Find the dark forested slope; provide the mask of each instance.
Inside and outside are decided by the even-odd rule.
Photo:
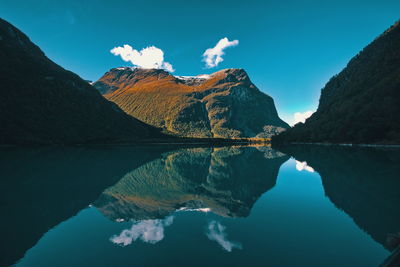
[[[124,113],[118,106],[102,97],[100,93],[89,84],[74,73],[67,71],[47,58],[40,48],[33,44],[26,35],[4,20],[0,19],[0,144],[60,144],[83,143],[97,143],[112,142],[161,136],[158,130]]]
[[[272,139],[274,143],[287,142],[321,142],[344,143],[400,143],[400,22],[398,22],[383,33],[351,60],[343,71],[331,79],[322,90],[318,109],[304,124],[300,123],[296,125],[291,129]]]

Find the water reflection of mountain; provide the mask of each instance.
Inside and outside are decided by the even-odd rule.
[[[209,209],[213,212],[223,216],[240,217],[248,215],[251,208],[260,195],[272,188],[275,185],[279,167],[289,158],[283,154],[266,147],[224,147],[222,148],[198,148],[184,149],[164,154],[162,158],[157,159],[142,166],[125,175],[118,183],[104,191],[100,198],[95,202],[95,206],[105,215],[113,220],[149,219],[162,218],[179,209]]]
[[[323,146],[312,146],[291,146],[280,148],[283,152],[290,154],[300,161],[305,161],[317,171],[321,176],[325,193],[334,204],[351,216],[357,225],[368,233],[375,240],[388,248],[386,242],[387,234],[396,233],[400,231],[400,182],[399,176],[400,170],[400,150],[388,150],[369,148],[341,147],[331,146],[327,147]]]
[[[99,196],[104,189],[114,184],[123,176],[140,165],[159,156],[162,153],[155,148],[123,147],[115,148],[76,148],[46,149],[42,148],[32,149],[1,148],[0,153],[0,211],[2,218],[0,225],[1,241],[0,266],[6,266],[12,264],[23,256],[25,252],[35,244],[41,237],[45,233],[54,226],[76,214],[80,210],[86,207]]]

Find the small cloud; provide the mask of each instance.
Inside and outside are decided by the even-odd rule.
[[[304,113],[298,112],[294,113],[294,120],[292,124],[292,126],[296,124],[302,122],[300,123],[305,123],[306,119],[310,117],[314,112],[315,111],[308,110],[310,111],[302,112]]]
[[[210,240],[215,241],[220,245],[221,245],[223,249],[229,252],[231,252],[233,248],[242,249],[242,245],[240,243],[236,242],[230,241],[227,239],[227,235],[225,232],[226,227],[215,221],[211,221],[208,226],[206,235]]]
[[[133,48],[129,45],[125,44],[123,47],[119,46],[120,47],[114,47],[110,52],[116,56],[121,56],[122,59],[127,62],[131,62],[135,66],[148,69],[154,68],[157,69],[163,69],[169,72],[175,72],[171,64],[164,61],[164,52],[160,49],[154,46],[150,46],[143,49],[139,51]]]
[[[310,165],[309,167],[306,161],[302,162],[296,160],[296,168],[298,171],[302,171],[304,170],[310,172],[314,172],[314,170]]]
[[[110,241],[121,246],[126,246],[130,244],[140,238],[143,242],[154,244],[160,241],[164,238],[164,227],[171,225],[173,222],[173,216],[170,216],[163,220],[158,219],[152,220],[144,220],[133,224],[131,228],[123,230],[119,235],[115,235],[110,238]]]
[[[223,61],[223,60],[222,56],[225,54],[224,51],[225,48],[233,46],[237,46],[240,42],[237,40],[229,41],[227,37],[220,39],[216,45],[212,48],[208,48],[203,54],[203,60],[206,64],[206,68],[211,68],[216,67],[219,63]]]

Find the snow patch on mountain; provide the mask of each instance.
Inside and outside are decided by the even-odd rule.
[[[203,75],[191,76],[174,76],[177,78],[181,80],[185,80],[198,79],[209,79],[210,77],[210,75],[204,74]]]

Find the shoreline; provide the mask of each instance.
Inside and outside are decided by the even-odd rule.
[[[171,145],[183,146],[187,145],[192,146],[196,145],[203,146],[217,146],[240,145],[260,145],[271,146],[270,139],[255,139],[253,140],[244,138],[240,139],[209,138],[201,139],[203,138],[183,138],[159,139],[155,138],[153,139],[146,139],[127,141],[105,142],[74,143],[31,143],[9,144],[0,144],[0,148],[13,147],[23,148],[36,147],[72,147],[95,146],[133,146],[152,145],[150,146],[162,145],[166,146]]]
[[[324,143],[318,142],[314,143],[308,142],[292,142],[287,144],[288,145],[312,145],[331,146],[336,146],[355,147],[364,147],[383,148],[400,148],[400,145],[394,144],[361,144],[341,143]]]

